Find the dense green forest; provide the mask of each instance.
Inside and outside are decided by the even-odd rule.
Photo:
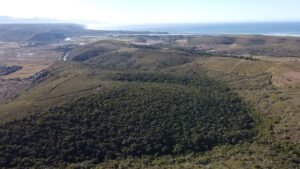
[[[212,149],[215,145],[235,144],[245,140],[251,141],[254,135],[253,126],[254,121],[251,115],[251,108],[245,104],[239,96],[233,92],[223,83],[209,78],[205,76],[193,75],[186,76],[177,74],[146,72],[118,72],[109,76],[111,82],[116,84],[108,90],[100,91],[96,94],[90,95],[59,107],[55,107],[45,112],[39,112],[29,117],[4,124],[0,129],[0,166],[7,167],[20,167],[65,166],[70,163],[89,161],[96,164],[111,159],[130,157],[140,157],[146,155],[152,155],[156,156],[185,154],[193,152],[202,152]]]

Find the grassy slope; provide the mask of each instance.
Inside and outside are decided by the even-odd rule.
[[[51,107],[61,105],[65,103],[96,92],[105,88],[106,88],[112,84],[108,81],[104,81],[101,77],[105,73],[101,72],[91,72],[88,67],[82,64],[74,63],[57,63],[52,67],[46,70],[50,73],[38,82],[33,84],[25,90],[23,90],[19,96],[12,101],[5,104],[0,104],[0,116],[1,118],[0,123],[3,123],[7,121],[11,121],[13,119],[18,119],[28,115],[32,112],[39,110],[46,110]]]
[[[260,61],[253,61],[230,58],[219,58],[210,58],[200,59],[199,62],[205,67],[210,70],[221,72],[221,74],[225,74],[225,76],[219,77],[230,82],[237,91],[248,100],[252,102],[256,107],[261,106],[259,111],[266,115],[276,119],[275,131],[276,135],[282,139],[298,141],[300,138],[299,126],[298,121],[300,115],[299,110],[300,102],[299,83],[294,81],[291,82],[285,81],[279,84],[277,83],[276,78],[280,77],[283,78],[289,78],[284,75],[293,72],[300,72],[300,68],[298,62],[288,61],[273,61],[275,60],[267,61],[262,60]],[[258,82],[264,80],[263,76],[259,76],[264,73],[269,73],[269,77],[266,79],[266,85],[270,87],[265,89],[259,87]],[[250,88],[242,88],[248,85]],[[277,85],[272,87],[271,83]],[[255,78],[251,80],[250,76]],[[254,80],[255,83],[249,83]]]

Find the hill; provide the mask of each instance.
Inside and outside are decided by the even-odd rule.
[[[110,159],[121,157],[149,155],[177,154],[209,150],[214,146],[220,144],[233,144],[243,140],[251,139],[253,134],[251,130],[252,122],[247,106],[241,102],[240,98],[223,85],[210,79],[193,77],[184,77],[165,74],[165,75],[152,73],[136,74],[118,74],[112,79],[123,81],[131,81],[119,87],[80,99],[61,107],[57,107],[45,112],[40,112],[28,118],[8,123],[1,128],[1,147],[0,152],[5,155],[1,156],[1,166],[14,167],[31,167],[38,164],[60,166],[65,163],[80,162],[88,160],[92,160],[97,163]]]
[[[53,41],[63,40],[68,36],[72,36],[72,35],[81,33],[84,29],[82,26],[73,24],[0,24],[0,41],[15,41],[19,42],[30,41]],[[47,39],[43,38],[38,38],[44,35],[42,34],[48,34],[48,38]]]
[[[93,36],[97,36],[117,34],[150,34],[154,32],[149,32],[119,31],[94,30],[85,29],[82,25],[66,23],[38,23],[34,24],[30,23],[14,23],[12,24],[0,24],[0,41],[9,42],[54,42],[63,40],[67,37]],[[165,32],[155,32],[157,34],[168,34]]]

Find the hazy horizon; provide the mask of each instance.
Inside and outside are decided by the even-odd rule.
[[[300,5],[300,1],[294,0],[288,0],[284,1],[278,0],[254,0],[250,1],[230,0],[220,2],[217,0],[167,0],[163,1],[155,0],[147,0],[143,1],[137,0],[50,0],[28,0],[26,1],[14,0],[0,2],[0,16],[7,16],[17,18],[38,18],[73,22],[102,24],[104,26],[153,24],[191,23],[233,23],[266,22],[300,22],[300,12],[298,8]]]

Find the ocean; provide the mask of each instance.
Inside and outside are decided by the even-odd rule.
[[[276,22],[272,23],[233,23],[211,24],[162,24],[142,25],[120,26],[112,29],[116,30],[137,31],[165,32],[169,32],[171,34],[201,34],[199,35],[207,34],[211,35],[232,34],[249,34],[266,35],[289,36],[300,36],[300,22]]]

